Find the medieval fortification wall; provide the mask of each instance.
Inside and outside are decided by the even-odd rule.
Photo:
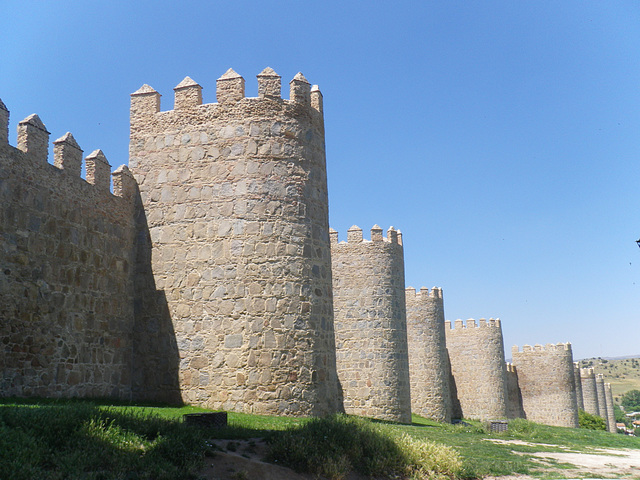
[[[173,110],[160,111],[160,94],[146,84],[131,96],[130,169],[121,166],[114,173],[100,149],[85,157],[86,180],[81,177],[83,151],[69,132],[54,142],[53,165],[47,161],[50,134],[36,114],[19,123],[17,148],[8,144],[8,110],[0,100],[0,396],[84,396],[191,403],[224,410],[287,415],[319,415],[340,411],[387,420],[411,422],[411,411],[439,421],[462,417],[486,420],[541,415],[539,421],[549,423],[564,415],[573,418],[567,400],[581,385],[585,408],[610,420],[606,386],[597,389],[594,373],[573,385],[570,348],[516,353],[513,366],[506,367],[500,320],[445,322],[441,289],[405,290],[402,234],[391,227],[384,238],[381,227],[373,226],[369,242],[357,226],[349,229],[345,243],[329,227],[322,94],[299,73],[290,83],[289,100],[281,98],[281,78],[269,67],[258,75],[258,98],[245,98],[243,78],[231,69],[216,81],[217,103],[203,104],[202,87],[188,77],[175,87]],[[559,398],[544,395],[555,389]]]
[[[335,312],[336,352],[338,373],[344,396],[344,409],[348,413],[407,423],[411,423],[411,404],[404,281],[404,263],[402,237],[392,226],[384,239],[381,227],[375,225],[371,230],[371,241],[364,240],[362,230],[356,226],[351,227],[347,234],[347,241],[338,243],[338,233],[331,230],[331,248],[333,279],[333,297]]]
[[[582,384],[579,364],[580,363],[574,362],[574,386],[576,393],[577,406],[579,410],[584,410],[584,406],[582,388]]]
[[[485,420],[506,419],[507,413],[506,368],[500,319],[480,319],[477,325],[474,319],[469,319],[466,323],[462,320],[456,320],[452,330],[450,321],[445,322],[446,343],[451,367],[451,388],[453,407],[452,418],[465,418]]]
[[[132,346],[134,342],[133,321],[133,202],[135,184],[126,166],[114,171],[113,195],[110,191],[111,168],[102,152],[98,149],[85,158],[86,180],[80,177],[83,152],[71,134],[67,133],[54,142],[54,165],[48,162],[49,132],[35,113],[19,123],[17,149],[8,144],[8,111],[0,100],[0,391],[1,395],[61,397],[66,396],[108,396],[128,399],[131,395]]]
[[[405,290],[407,321],[407,330],[411,395],[411,408],[413,413],[441,422],[450,422],[452,410],[451,397],[449,386],[449,370],[444,325],[445,317],[442,290],[434,286],[431,291],[423,286],[417,293],[414,288],[410,287]]]
[[[530,346],[526,344],[520,352],[517,346],[512,347],[513,363],[517,369],[518,375],[518,383],[521,391],[523,409],[527,419],[536,422],[551,425],[578,428],[578,414],[574,376],[574,365],[571,344],[552,344]]]
[[[614,404],[611,386],[610,382],[604,384],[605,396],[605,400],[607,411],[607,423],[608,431],[612,433],[617,433],[617,429],[614,408]]]
[[[605,389],[604,380],[603,374],[596,374],[596,393],[598,401],[598,415],[604,419],[607,424],[608,429],[608,414],[607,409]]]
[[[154,305],[145,304],[143,323],[152,334],[173,330],[179,356],[176,385],[167,384],[147,367],[148,377],[139,380],[139,387],[151,396],[179,387],[183,401],[230,410],[266,414],[323,414],[341,410],[336,373],[323,116],[321,92],[298,73],[290,83],[290,100],[280,98],[281,78],[269,67],[258,75],[259,98],[245,98],[244,79],[230,68],[217,82],[217,104],[202,104],[202,87],[187,77],[175,89],[174,110],[160,111],[160,94],[146,85],[131,95],[130,167],[139,184],[141,200],[138,220],[149,233],[144,257],[151,256],[150,269],[138,287],[140,296],[154,299]],[[151,366],[162,361],[162,342],[151,342],[145,357]]]

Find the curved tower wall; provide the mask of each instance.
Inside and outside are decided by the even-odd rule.
[[[608,417],[605,392],[604,382],[604,378],[602,374],[596,374],[596,391],[598,402],[598,415],[604,419],[608,423],[607,419]]]
[[[137,328],[146,335],[135,352],[142,371],[162,370],[163,358],[172,347],[179,353],[178,392],[166,392],[176,387],[159,373],[136,377],[134,386],[138,397],[156,398],[178,393],[183,401],[220,409],[265,414],[303,415],[329,413],[340,409],[335,361],[327,193],[322,96],[300,73],[290,82],[290,100],[280,99],[280,77],[269,68],[258,75],[259,98],[244,98],[244,79],[230,69],[217,82],[217,104],[202,104],[202,88],[188,77],[175,88],[175,109],[160,112],[160,94],[146,84],[131,96],[130,167],[139,185],[141,206],[138,211],[138,274],[141,279],[137,285]],[[166,344],[167,332],[175,334],[176,346]]]
[[[559,343],[546,345],[524,346],[521,353],[516,345],[512,349],[513,364],[517,367],[519,384],[522,395],[523,409],[528,420],[548,425],[578,428],[578,414],[574,375],[574,366],[571,345]]]
[[[607,421],[608,431],[612,433],[617,433],[617,429],[615,415],[613,397],[610,383],[604,383],[605,396],[605,400],[607,411]]]
[[[401,236],[391,227],[384,239],[381,227],[375,226],[371,229],[371,241],[363,240],[362,230],[355,226],[349,229],[346,242],[338,242],[338,232],[331,231],[331,246],[337,361],[338,375],[343,391],[345,412],[352,414],[406,423],[411,423],[411,409],[404,282],[404,262]]]
[[[506,368],[500,319],[480,319],[477,326],[475,320],[470,319],[465,323],[461,320],[455,320],[455,328],[451,329],[451,322],[445,321],[446,343],[451,366],[452,382],[451,386],[453,401],[453,417],[486,420],[505,419],[507,414]]]
[[[452,406],[449,385],[448,364],[444,323],[444,311],[442,289],[435,287],[430,291],[424,287],[418,292],[413,288],[406,288],[407,331],[409,358],[409,365],[411,388],[411,404],[412,412],[439,422],[450,422]]]
[[[512,419],[515,418],[525,418],[522,402],[522,395],[519,384],[517,368],[511,363],[506,363],[506,378],[507,400],[507,410],[508,418]]]
[[[584,406],[582,388],[582,384],[579,364],[574,362],[574,381],[575,385],[576,395],[577,406],[579,410],[584,410]]]
[[[599,415],[599,409],[595,374],[593,368],[580,368],[580,374],[582,387],[583,407],[586,412],[593,415]]]

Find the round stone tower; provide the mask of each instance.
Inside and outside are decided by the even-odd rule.
[[[258,75],[258,98],[244,98],[244,79],[230,68],[217,82],[217,103],[202,104],[202,87],[188,77],[175,87],[174,110],[160,112],[160,94],[146,84],[131,96],[130,167],[139,185],[137,289],[137,326],[141,339],[135,353],[141,371],[163,371],[164,356],[179,354],[178,389],[183,401],[229,410],[265,414],[303,415],[332,413],[341,409],[335,362],[324,128],[321,92],[298,73],[290,83],[290,100],[281,99],[281,78],[269,67]],[[172,379],[160,374],[134,378],[138,397],[163,398],[166,389],[175,389]]]
[[[580,363],[574,362],[574,377],[576,393],[576,397],[578,410],[584,410],[583,396],[582,389],[582,384],[579,364]]]
[[[486,420],[507,419],[506,367],[500,319],[480,319],[477,326],[475,319],[468,319],[465,326],[464,320],[456,320],[452,330],[450,321],[445,321],[446,342],[451,368],[451,386],[453,406],[453,418],[463,418]]]
[[[607,423],[608,416],[605,391],[604,380],[603,374],[596,374],[596,391],[598,402],[598,415],[604,419]]]
[[[414,288],[408,287],[406,291],[407,329],[411,391],[411,404],[412,412],[439,422],[450,422],[452,406],[449,385],[449,371],[444,324],[444,311],[442,289],[435,287],[431,290],[423,287],[418,293]]]
[[[581,368],[580,373],[582,389],[583,403],[583,407],[586,412],[593,415],[599,415],[599,409],[595,374],[593,368]]]
[[[382,229],[376,225],[371,230],[371,241],[363,240],[362,230],[355,225],[348,230],[347,242],[338,243],[338,232],[331,231],[331,248],[338,376],[343,390],[345,412],[352,414],[406,423],[411,423],[411,406],[407,344],[407,331],[404,284],[404,265],[401,235],[392,226],[387,233],[387,238],[383,238]]]
[[[574,375],[574,365],[571,344],[565,343],[533,346],[524,345],[521,353],[516,345],[512,349],[513,364],[517,367],[519,385],[522,396],[523,409],[528,420],[548,425],[578,428],[578,413]]]

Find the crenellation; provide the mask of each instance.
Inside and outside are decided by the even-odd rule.
[[[245,79],[231,68],[229,68],[217,81],[217,88],[216,92],[217,100],[219,104],[231,103],[236,102],[245,98]]]
[[[67,132],[66,134],[53,142],[54,146],[54,166],[71,175],[80,177],[82,168],[83,151],[80,147],[71,133]]]
[[[281,99],[281,78],[271,67],[266,67],[261,73],[257,75],[258,83],[258,94],[259,98]]]
[[[387,241],[394,244],[398,244],[398,238],[396,229],[392,226],[387,230]]]
[[[47,163],[50,131],[48,132],[44,124],[37,114],[33,114],[18,123],[18,129],[17,148],[38,161]]]
[[[310,98],[311,106],[323,116],[323,96],[320,90],[318,85],[313,85],[310,91]]]
[[[202,105],[202,87],[187,75],[174,89],[174,109],[179,110]]]
[[[137,184],[132,174],[126,165],[121,165],[111,174],[113,179],[113,195],[127,200],[133,202],[134,199],[137,192]]]
[[[135,92],[130,95],[131,101],[131,105],[130,114],[132,118],[144,117],[150,115],[160,112],[160,99],[161,95],[148,84],[144,84]]]
[[[370,233],[372,242],[382,242],[383,240],[383,229],[379,226],[376,223],[371,229]]]
[[[111,178],[111,166],[108,162],[102,150],[98,149],[90,153],[85,159],[86,177],[86,181],[90,184],[94,185],[98,190],[109,192],[110,190]]]
[[[339,243],[338,242],[338,232],[332,228],[330,228],[329,231],[330,243],[335,244]]]
[[[599,409],[596,382],[595,372],[593,368],[580,368],[580,375],[582,387],[583,403],[585,411],[593,415],[599,415]]]
[[[9,118],[10,114],[8,109],[0,98],[0,146],[8,144],[9,122]]]
[[[290,82],[290,101],[298,104],[305,105],[310,105],[311,101],[311,89],[310,84],[301,72],[298,72]]]
[[[347,234],[347,243],[362,243],[363,241],[363,236],[362,229],[356,225],[354,225],[348,229]]]

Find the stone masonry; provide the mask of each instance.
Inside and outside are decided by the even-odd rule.
[[[614,408],[614,404],[612,392],[610,383],[605,383],[604,386],[606,407],[607,409],[607,423],[608,431],[612,433],[617,433],[617,429]]]
[[[407,318],[407,330],[411,395],[411,408],[413,413],[441,422],[450,422],[452,409],[449,385],[449,370],[444,327],[444,310],[442,290],[434,286],[431,291],[423,287],[418,292],[413,288],[409,287],[405,291]]]
[[[49,132],[35,113],[18,124],[18,148],[8,145],[8,109],[0,100],[0,396],[111,397],[130,399],[131,393],[132,345],[135,341],[132,325],[133,311],[133,202],[135,183],[126,165],[113,172],[113,195],[110,191],[111,168],[102,152],[98,149],[85,158],[86,180],[80,177],[84,152],[69,132],[54,142],[54,164],[48,163]]]
[[[518,418],[525,418],[525,414],[523,410],[522,395],[519,383],[518,374],[516,366],[511,363],[506,363],[506,378],[507,400],[507,414],[509,419]]]
[[[142,327],[150,337],[174,333],[176,345],[171,355],[178,355],[177,384],[167,383],[153,367],[162,362],[168,346],[161,341],[150,340],[139,357],[147,363],[133,387],[153,398],[178,389],[183,401],[228,410],[264,414],[307,415],[341,411],[335,363],[335,351],[322,96],[299,72],[290,83],[290,100],[280,98],[281,80],[270,67],[258,75],[259,98],[245,98],[243,78],[230,69],[217,80],[217,103],[202,104],[202,87],[188,77],[175,87],[174,110],[160,111],[160,94],[146,84],[131,96],[130,167],[139,185],[141,201],[137,215],[140,234],[142,259],[151,258],[149,270],[141,267],[137,296],[153,300],[142,304]]]
[[[522,404],[525,415],[528,420],[549,425],[578,428],[578,414],[574,376],[574,365],[571,344],[551,344],[530,346],[526,344],[520,352],[517,346],[512,347],[513,364],[517,367],[519,385],[522,395]]]
[[[453,418],[465,418],[485,420],[506,419],[507,413],[506,368],[500,319],[480,319],[477,325],[474,319],[469,319],[466,323],[462,320],[455,320],[455,328],[451,329],[451,321],[445,321],[446,343],[451,366],[452,380]]]
[[[578,410],[584,410],[584,404],[583,399],[582,386],[580,370],[579,363],[575,362],[574,365],[574,382],[576,393],[577,404]]]
[[[596,374],[596,391],[598,402],[598,415],[604,419],[607,424],[608,429],[608,415],[606,401],[605,389],[604,382],[604,378],[602,374]]]
[[[411,408],[404,281],[404,261],[401,235],[392,226],[387,232],[387,238],[383,237],[381,228],[376,225],[371,229],[371,241],[364,241],[361,228],[354,226],[348,230],[347,241],[338,243],[338,233],[331,230],[331,247],[335,317],[336,347],[338,373],[344,396],[344,406],[347,413],[406,423],[411,423]]]
[[[599,410],[596,383],[595,373],[593,368],[581,368],[580,373],[582,389],[583,407],[586,412],[593,415],[599,415]]]

